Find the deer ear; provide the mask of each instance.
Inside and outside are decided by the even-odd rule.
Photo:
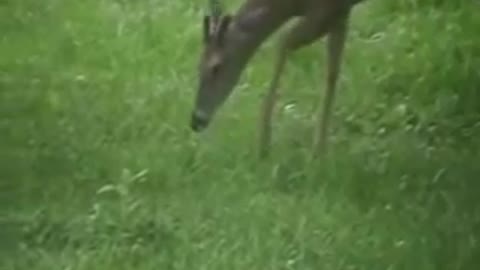
[[[232,16],[227,14],[222,17],[219,22],[218,29],[216,33],[216,40],[219,44],[221,46],[225,38],[225,35],[232,21]]]
[[[210,26],[211,20],[210,16],[206,15],[203,19],[203,41],[206,43],[208,43],[210,39],[211,35],[210,31],[211,27]]]

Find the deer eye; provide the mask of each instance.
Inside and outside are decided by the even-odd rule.
[[[211,69],[212,75],[215,75],[213,76],[217,75],[221,68],[221,64],[219,63],[214,65],[213,65]]]

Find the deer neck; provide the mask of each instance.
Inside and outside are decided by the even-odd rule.
[[[285,12],[280,11],[264,5],[251,5],[247,4],[238,11],[229,30],[229,34],[228,34],[231,44],[232,53],[236,55],[239,67],[243,69],[244,65],[247,64],[263,42],[285,22],[289,19],[290,15]]]

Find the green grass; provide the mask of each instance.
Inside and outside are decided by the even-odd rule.
[[[473,1],[390,1],[370,0],[355,10],[334,117],[329,156],[324,161],[309,159],[313,128],[312,113],[320,101],[323,86],[324,56],[321,44],[299,51],[291,61],[282,84],[282,96],[276,120],[272,158],[259,163],[255,154],[255,130],[260,99],[270,77],[274,55],[272,38],[254,59],[234,94],[224,106],[210,129],[203,135],[192,134],[188,126],[196,84],[196,65],[201,43],[202,1],[172,0],[129,1],[123,0],[2,0],[0,10],[0,269],[316,269],[372,269],[471,270],[479,266],[480,209],[478,205],[480,142],[480,46],[478,4]],[[230,1],[232,8],[241,1]]]

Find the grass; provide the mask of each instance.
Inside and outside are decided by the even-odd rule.
[[[309,160],[313,122],[311,116],[318,103],[323,80],[322,50],[319,44],[300,51],[290,63],[283,82],[281,103],[276,117],[273,156],[263,163],[255,159],[255,129],[261,92],[269,82],[274,54],[270,40],[253,60],[239,86],[208,132],[199,136],[190,133],[188,122],[196,85],[196,64],[200,47],[202,3],[196,1],[160,0],[143,1],[107,0],[63,1],[0,0],[0,269],[294,269],[475,269],[479,264],[480,209],[478,205],[480,132],[479,18],[475,1],[369,1],[355,10],[335,113],[330,155],[325,161]]]

